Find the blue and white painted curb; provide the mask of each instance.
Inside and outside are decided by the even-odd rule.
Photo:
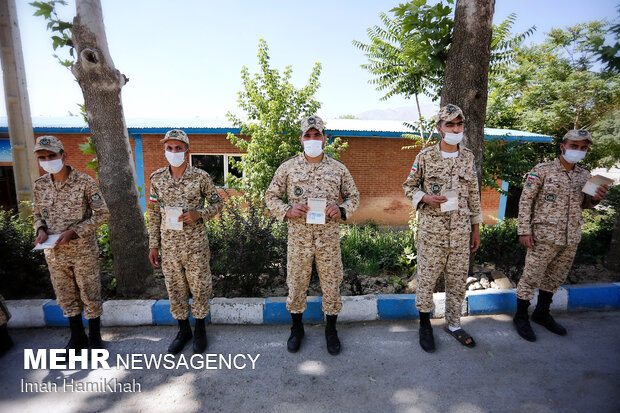
[[[208,321],[214,324],[286,324],[290,322],[290,315],[286,308],[286,297],[273,297],[271,298],[215,298],[211,300],[211,309]],[[417,319],[420,315],[415,307],[415,294],[376,294],[378,295],[342,296],[343,306],[339,316],[339,322],[357,322],[361,321]],[[102,325],[107,326],[170,325],[177,324],[170,313],[170,305],[168,300],[110,300],[103,303]],[[620,309],[620,282],[563,286],[554,296],[551,310],[557,312],[567,311],[612,310]],[[15,328],[55,326],[67,326],[68,322],[55,300],[37,299],[33,300],[7,300],[7,306],[12,314],[8,326]],[[462,315],[511,314],[516,311],[516,291],[512,289],[487,289],[468,292],[462,308]],[[308,297],[304,321],[311,323],[324,321],[321,297]],[[445,293],[435,293],[432,317],[443,318],[445,311]],[[531,303],[536,305],[537,297]]]

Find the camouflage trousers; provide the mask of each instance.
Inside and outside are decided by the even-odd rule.
[[[98,318],[102,313],[101,284],[99,273],[98,251],[96,244],[74,240],[68,244],[45,250],[45,255],[58,305],[60,306],[65,317],[73,317],[83,312],[86,319]]]
[[[456,248],[439,245],[427,239],[421,232],[417,244],[417,275],[416,308],[421,312],[430,312],[433,308],[433,291],[439,277],[443,274],[445,279],[446,296],[445,309],[445,318],[448,324],[453,327],[460,326],[461,311],[466,292],[466,283],[469,266],[469,238]]]
[[[306,308],[306,298],[312,271],[312,262],[315,261],[322,292],[322,310],[327,315],[337,315],[342,307],[340,288],[343,278],[343,270],[340,246],[340,229],[338,223],[328,223],[324,225],[289,223],[287,250],[287,283],[289,291],[286,303],[287,310],[292,313],[303,313]]]
[[[527,249],[527,251],[523,273],[517,287],[517,298],[529,301],[534,298],[536,288],[553,293],[564,283],[566,279],[576,253],[578,244],[564,245],[547,244],[536,242],[535,247]]]
[[[7,324],[8,321],[11,317],[11,315],[7,308],[3,297],[0,294],[0,326]]]
[[[169,239],[162,239],[162,269],[170,302],[170,310],[173,317],[178,320],[188,319],[190,314],[189,293],[191,292],[192,298],[191,311],[194,318],[199,319],[207,318],[210,308],[209,300],[212,293],[212,277],[209,263],[210,253],[206,232],[201,230],[195,233],[185,234]]]

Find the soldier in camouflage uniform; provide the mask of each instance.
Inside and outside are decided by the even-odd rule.
[[[50,234],[61,234],[55,246],[44,250],[58,304],[62,308],[64,316],[69,318],[71,333],[66,349],[99,348],[103,345],[100,334],[100,317],[102,313],[101,285],[99,273],[98,248],[95,232],[97,228],[107,221],[109,212],[100,190],[93,178],[64,164],[66,157],[62,143],[54,136],[42,136],[37,139],[34,150],[41,166],[47,173],[36,180],[34,187],[34,206],[33,217],[36,236],[35,245],[45,242]],[[87,339],[82,322],[82,311],[89,324],[89,336]]]
[[[0,357],[6,353],[13,345],[11,338],[8,333],[7,325],[8,321],[11,317],[11,315],[7,308],[3,298],[0,294]]]
[[[325,333],[328,352],[334,355],[339,353],[341,348],[336,329],[337,316],[342,306],[339,288],[343,278],[343,271],[340,248],[339,224],[342,220],[346,220],[359,204],[359,194],[352,177],[345,165],[321,152],[326,138],[322,119],[316,115],[302,119],[300,139],[304,147],[304,152],[285,161],[277,170],[266,194],[266,204],[273,214],[288,223],[287,280],[289,290],[287,301],[287,310],[291,312],[293,323],[287,345],[288,351],[295,352],[299,349],[304,333],[302,318],[306,305],[306,296],[311,276],[313,259],[316,265],[323,295],[322,305],[327,321]],[[326,199],[325,224],[316,224],[306,223],[306,216],[309,211],[308,198],[317,198]],[[341,195],[344,202],[338,203]]]
[[[514,321],[518,334],[528,341],[535,341],[536,337],[528,318],[528,307],[535,294],[535,289],[539,287],[538,302],[532,316],[532,320],[559,335],[566,335],[566,329],[555,321],[550,314],[549,310],[553,295],[566,279],[574,258],[581,237],[582,209],[593,208],[604,196],[609,186],[605,185],[599,187],[595,196],[586,195],[582,190],[590,175],[589,171],[577,164],[584,157],[592,142],[591,134],[585,130],[571,130],[564,137],[560,147],[563,155],[553,161],[536,165],[528,175],[522,193],[519,205],[518,228],[519,240],[527,249],[527,253],[523,273],[517,288],[517,311]]]
[[[219,213],[223,207],[223,203],[212,180],[207,172],[189,165],[186,158],[189,148],[189,138],[183,130],[172,130],[167,132],[163,140],[165,153],[170,165],[159,169],[150,175],[149,227],[150,261],[155,266],[159,266],[158,253],[161,248],[161,263],[169,296],[172,316],[179,322],[179,332],[167,350],[173,354],[180,352],[192,336],[189,320],[190,311],[188,290],[192,293],[193,302],[191,306],[192,313],[196,321],[194,334],[193,349],[194,353],[203,353],[207,346],[205,320],[209,312],[209,302],[212,292],[212,281],[209,263],[210,254],[205,222]],[[176,229],[171,228],[166,221],[171,217],[176,208],[181,208],[182,215],[172,218],[182,223],[182,228]],[[205,200],[209,201],[209,206],[205,206]]]
[[[430,313],[433,307],[433,290],[438,278],[444,273],[446,290],[445,330],[466,346],[473,347],[476,343],[460,326],[461,307],[465,296],[470,252],[476,251],[479,245],[479,225],[482,221],[480,197],[473,152],[461,145],[464,116],[460,108],[454,105],[446,105],[439,111],[437,129],[442,139],[437,145],[424,149],[419,153],[403,186],[406,195],[419,215],[419,226],[417,244],[418,257],[417,276],[416,307],[420,313],[420,344],[425,351],[432,352],[436,349],[430,319]],[[447,190],[458,199],[454,210],[443,212],[440,205],[448,201],[445,195]]]

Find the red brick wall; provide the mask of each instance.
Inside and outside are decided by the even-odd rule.
[[[354,137],[342,139],[350,145],[344,152],[340,159],[349,169],[360,191],[361,199],[360,205],[352,218],[352,222],[361,223],[372,220],[382,225],[404,226],[408,223],[411,206],[404,194],[401,186],[407,176],[419,150],[401,150],[403,146],[407,145],[412,141],[400,138]],[[145,190],[148,200],[150,183],[149,178],[150,174],[159,168],[167,165],[163,150],[163,145],[160,141],[164,135],[144,134],[142,138]],[[241,152],[227,140],[225,134],[211,135],[194,135],[190,136],[190,153],[219,154],[237,154]],[[56,136],[62,141],[67,153],[67,163],[94,177],[94,172],[86,169],[86,164],[93,157],[83,154],[77,146],[87,140],[87,134],[61,134]],[[482,193],[482,212],[486,224],[493,224],[498,212],[500,195],[496,190],[485,189]],[[220,190],[221,196],[226,195]]]

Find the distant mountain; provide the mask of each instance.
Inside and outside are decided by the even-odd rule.
[[[409,122],[418,120],[417,110],[415,106],[409,106],[405,107],[401,107],[392,109],[377,109],[365,111],[357,115],[358,119],[371,120],[392,120],[409,121]],[[432,104],[422,104],[421,107],[422,115],[427,118],[435,116],[438,110],[438,105]]]

